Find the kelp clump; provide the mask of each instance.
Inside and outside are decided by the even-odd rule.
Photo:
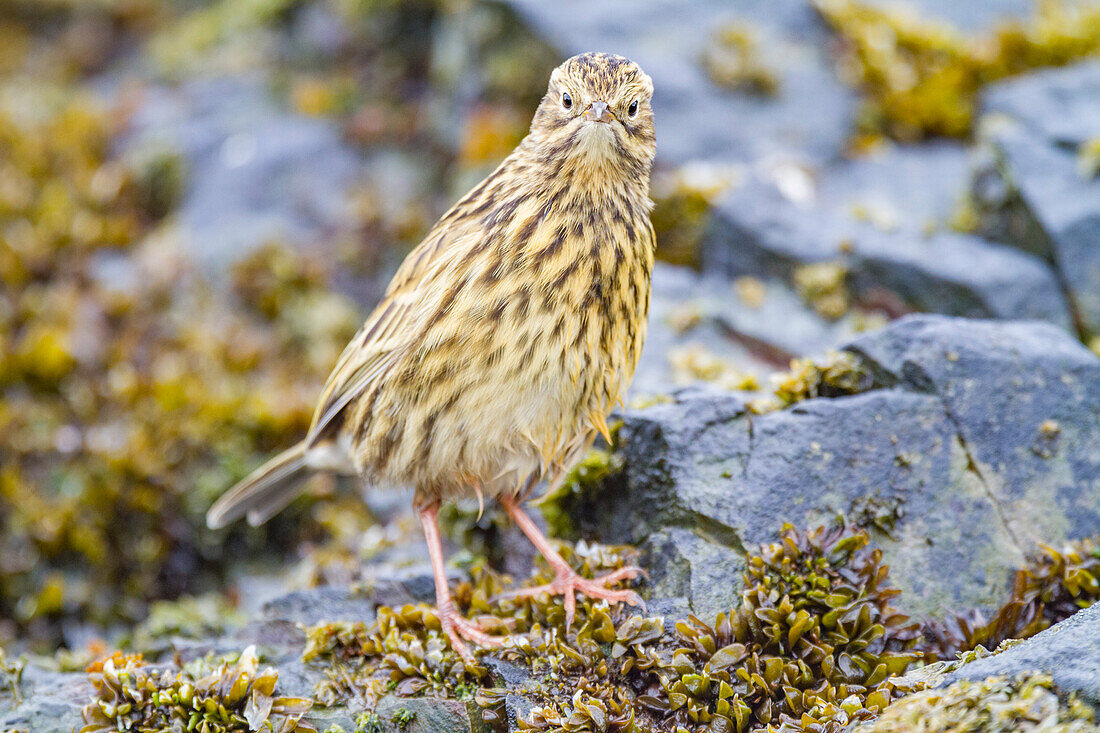
[[[1087,703],[1073,695],[1065,699],[1060,698],[1051,678],[1043,673],[1014,677],[992,677],[980,682],[961,680],[943,689],[927,690],[911,694],[891,704],[875,721],[856,728],[857,733],[907,733],[918,730],[924,733],[1013,733],[1035,731],[1047,733],[1097,733],[1100,729],[1095,723],[1095,714]]]
[[[248,646],[235,663],[223,662],[214,669],[205,669],[202,662],[192,665],[194,669],[175,670],[150,668],[138,659],[128,658],[120,668],[113,657],[106,660],[100,669],[88,673],[97,696],[82,709],[84,723],[80,733],[112,733],[116,731],[151,733],[168,730],[202,731],[206,733],[245,733],[249,731],[268,730],[285,732],[317,733],[314,728],[301,720],[312,708],[312,700],[274,696],[278,673],[274,668],[259,669],[255,649]]]
[[[434,609],[421,605],[408,605],[400,609],[379,608],[374,622],[336,622],[317,625],[307,629],[307,645],[303,655],[303,661],[326,660],[334,674],[316,690],[315,695],[322,704],[330,705],[352,697],[363,697],[373,702],[389,691],[408,696],[428,690],[441,692],[475,684],[486,674],[484,668],[468,665],[449,646]]]
[[[774,96],[780,89],[780,80],[776,73],[767,67],[760,57],[760,46],[754,29],[744,25],[728,25],[718,29],[712,36],[709,44],[705,47],[700,60],[711,81],[722,87],[764,97]]]
[[[872,138],[881,135],[908,142],[931,136],[966,137],[972,132],[978,93],[985,84],[1039,67],[1058,66],[1100,53],[1100,8],[1094,4],[1049,0],[1039,2],[1034,17],[1004,22],[988,34],[970,39],[948,25],[917,18],[905,12],[855,0],[814,0],[814,5],[842,40],[841,72],[865,93],[865,103],[859,119],[859,132]]]
[[[848,312],[852,299],[847,285],[848,271],[846,266],[839,262],[819,262],[802,265],[794,270],[793,279],[799,297],[814,309],[817,314],[829,320],[839,319]]]
[[[992,650],[1005,640],[1028,638],[1100,600],[1100,536],[1068,543],[1060,550],[1044,545],[1039,553],[1031,558],[1026,566],[1017,571],[1009,599],[990,621],[977,609],[926,623],[923,630],[922,649],[939,658],[950,658],[955,654],[983,646]]]

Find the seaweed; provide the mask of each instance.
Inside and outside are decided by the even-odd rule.
[[[961,680],[945,688],[920,691],[904,697],[888,706],[878,719],[854,729],[859,733],[901,733],[918,730],[928,733],[1011,733],[1033,731],[1049,731],[1053,733],[1095,733],[1098,729],[1093,711],[1086,702],[1074,695],[1063,696],[1059,694],[1051,678],[1043,673],[1010,677],[992,677],[982,681]]]
[[[26,664],[26,658],[21,656],[13,659],[9,658],[4,648],[0,645],[0,693],[5,692],[9,693],[17,705],[22,702],[23,697],[21,683]]]
[[[828,352],[818,363],[811,359],[793,359],[789,371],[773,375],[773,396],[753,401],[750,406],[757,414],[791,406],[802,401],[819,397],[835,397],[857,394],[867,391],[873,387],[872,374],[858,356],[850,352]]]
[[[503,720],[505,692],[531,699],[533,708],[519,723],[522,730],[569,733],[594,730],[633,731],[747,731],[770,725],[781,729],[836,730],[850,721],[870,718],[894,697],[890,679],[922,656],[915,649],[920,627],[892,606],[898,591],[889,586],[880,551],[868,548],[868,533],[839,525],[801,533],[785,526],[781,539],[750,558],[740,605],[709,624],[693,615],[667,629],[664,620],[581,599],[575,632],[565,628],[562,606],[557,599],[492,600],[506,587],[506,580],[483,567],[475,567],[472,581],[458,585],[455,598],[461,609],[508,636],[504,649],[487,653],[530,671],[531,683],[511,690],[482,686],[475,695],[487,723]],[[318,688],[317,698],[327,705],[354,698],[373,706],[384,694],[452,694],[457,686],[488,685],[493,678],[487,664],[465,665],[447,646],[431,609],[409,605],[399,610],[381,608],[374,623],[330,623],[309,628],[306,660],[325,663],[329,679]],[[566,556],[586,576],[623,564],[621,552],[581,544]],[[528,582],[545,581],[545,570]]]
[[[7,560],[0,569],[0,614],[33,640],[57,640],[60,621],[75,617],[94,623],[141,619],[150,600],[195,591],[219,572],[234,553],[221,552],[222,539],[206,531],[202,516],[213,497],[260,462],[272,449],[296,439],[308,427],[315,397],[329,366],[360,320],[349,300],[329,291],[329,270],[278,245],[264,249],[243,264],[237,278],[246,309],[235,308],[228,297],[213,296],[197,274],[164,253],[168,245],[151,234],[157,213],[143,207],[166,196],[157,174],[141,175],[109,151],[116,122],[76,97],[39,121],[25,122],[0,113],[0,375],[0,551]],[[264,544],[278,553],[302,536],[301,514],[292,512],[265,531],[231,530],[224,540],[237,547]]]
[[[1061,550],[1043,544],[1038,553],[1029,558],[1027,565],[1016,572],[1009,599],[990,620],[977,608],[924,623],[920,648],[932,657],[942,659],[983,646],[992,649],[1007,640],[1028,638],[1100,600],[1100,536],[1067,543]]]
[[[763,97],[774,97],[780,91],[780,80],[776,73],[767,67],[761,59],[756,29],[745,25],[725,25],[712,34],[709,44],[703,50],[700,62],[712,82],[724,88]]]
[[[914,141],[932,136],[969,137],[973,130],[979,91],[988,83],[1040,67],[1059,66],[1100,53],[1100,9],[1093,4],[1048,0],[1038,3],[1032,18],[1004,21],[991,32],[968,38],[947,24],[922,19],[899,9],[889,9],[857,0],[813,0],[814,6],[839,37],[842,50],[838,63],[842,75],[864,92],[864,102],[857,124],[857,147],[865,147],[884,135],[902,141]]]
[[[821,262],[802,265],[796,268],[793,274],[794,283],[798,294],[803,301],[812,307],[817,314],[829,320],[837,320],[848,312],[852,300],[847,286],[848,270],[844,264],[837,262]]]
[[[198,730],[210,733],[242,733],[264,729],[306,733],[316,733],[315,729],[301,720],[312,708],[312,701],[307,699],[275,696],[278,673],[274,668],[259,669],[255,649],[248,646],[234,663],[226,661],[211,669],[200,662],[191,669],[160,669],[147,665],[139,659],[125,657],[117,667],[115,657],[107,658],[99,668],[88,673],[97,696],[82,709],[84,724],[80,733],[106,733],[124,730],[147,733],[164,730]]]

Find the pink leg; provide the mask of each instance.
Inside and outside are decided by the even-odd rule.
[[[482,631],[477,624],[458,613],[454,606],[449,589],[444,563],[442,545],[438,529],[437,518],[439,506],[437,503],[417,510],[430,554],[436,592],[438,616],[443,630],[449,639],[453,649],[469,664],[475,664],[475,659],[466,644],[462,641],[462,637],[481,646],[500,646],[503,641]]]
[[[636,592],[629,590],[612,590],[607,587],[623,580],[636,578],[644,573],[641,569],[634,567],[625,567],[589,581],[577,574],[553,547],[549,540],[523,510],[515,497],[505,495],[500,498],[501,505],[549,563],[555,572],[556,578],[548,584],[509,593],[503,597],[516,597],[537,595],[541,593],[562,594],[566,613],[566,627],[571,627],[575,613],[575,601],[574,592],[578,591],[590,597],[606,600],[611,603],[624,602],[633,606],[644,606],[642,599]]]

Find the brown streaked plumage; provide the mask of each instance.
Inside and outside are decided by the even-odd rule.
[[[374,483],[412,486],[433,557],[441,622],[457,650],[470,656],[458,635],[486,645],[494,641],[452,610],[434,518],[440,500],[469,495],[496,497],[559,572],[550,589],[564,593],[571,618],[574,589],[613,601],[639,601],[632,592],[607,590],[607,584],[635,574],[633,568],[594,582],[577,578],[518,505],[541,480],[555,481],[606,429],[606,419],[631,380],[644,340],[655,242],[650,219],[649,178],[655,147],[651,106],[652,82],[636,64],[614,55],[582,53],[554,70],[528,135],[501,165],[449,210],[404,261],[375,310],[341,356],[326,385],[307,438],[243,480],[211,507],[207,522],[214,529],[245,515],[253,525],[264,522],[297,496],[300,474],[311,469],[355,473]]]

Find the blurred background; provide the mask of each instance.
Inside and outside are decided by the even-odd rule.
[[[447,207],[521,140],[552,68],[573,53],[596,49],[630,56],[654,77],[659,153],[652,188],[660,249],[649,342],[631,395],[637,404],[699,382],[775,400],[770,374],[913,311],[1050,321],[1100,350],[1100,3],[1065,0],[914,0],[904,7],[878,0],[554,0],[0,0],[0,643],[47,652],[64,648],[78,667],[121,639],[230,624],[275,592],[315,584],[367,582],[382,569],[424,562],[407,496],[367,494],[319,477],[302,500],[262,529],[205,530],[202,517],[215,496],[306,430],[322,381],[403,257]],[[502,558],[493,518],[455,507],[448,531],[464,554]]]

